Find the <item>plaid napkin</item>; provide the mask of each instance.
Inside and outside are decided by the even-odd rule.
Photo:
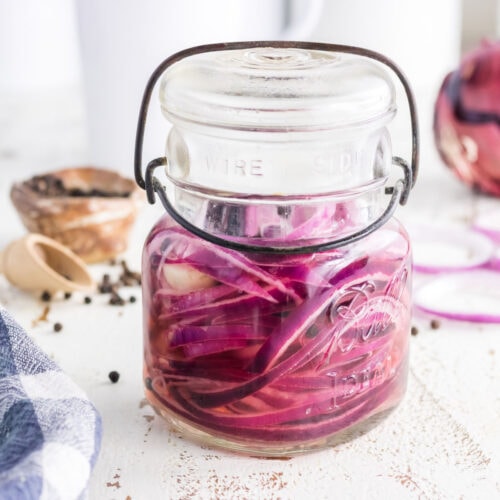
[[[0,307],[0,500],[63,499],[77,499],[85,497],[88,480],[99,450],[101,434],[101,422],[99,414],[81,390],[42,352],[4,309]]]

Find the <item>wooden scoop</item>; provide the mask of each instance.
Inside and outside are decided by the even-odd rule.
[[[0,255],[0,273],[4,274],[8,281],[21,289],[33,291],[42,291],[46,290],[50,292],[63,291],[71,292],[88,290],[94,288],[94,282],[84,262],[75,254],[65,246],[48,237],[36,233],[32,233],[9,244]]]

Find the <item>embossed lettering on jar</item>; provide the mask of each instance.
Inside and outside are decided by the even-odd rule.
[[[254,47],[197,53],[174,63],[164,72],[160,93],[162,110],[172,126],[166,144],[168,195],[173,212],[165,214],[150,232],[143,251],[144,377],[147,397],[153,406],[184,434],[197,441],[254,454],[274,456],[295,454],[335,444],[368,430],[400,402],[406,387],[411,304],[411,254],[408,238],[401,224],[388,214],[387,203],[397,204],[402,184],[387,190],[391,161],[390,137],[386,128],[396,111],[394,86],[386,68],[368,57],[313,48]]]

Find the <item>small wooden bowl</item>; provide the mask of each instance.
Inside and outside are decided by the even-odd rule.
[[[69,248],[86,262],[91,263],[111,259],[126,250],[130,230],[136,218],[137,213],[144,200],[143,193],[132,179],[125,178],[113,171],[88,167],[79,167],[50,172],[13,185],[10,193],[12,201],[19,214],[24,225],[30,232],[39,233],[54,239]]]

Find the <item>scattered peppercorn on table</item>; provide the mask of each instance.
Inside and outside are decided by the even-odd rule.
[[[82,387],[100,411],[103,421],[103,437],[100,455],[89,485],[89,498],[131,500],[166,498],[270,499],[331,498],[409,499],[500,498],[500,325],[455,322],[414,313],[410,338],[410,373],[407,393],[402,403],[374,430],[338,446],[293,458],[269,459],[234,454],[199,445],[181,438],[145,401],[142,374],[142,314],[139,285],[133,283],[119,290],[120,301],[104,290],[43,298],[19,291],[0,276],[0,301],[30,333],[35,341]],[[69,89],[56,94],[0,95],[0,149],[2,230],[0,234],[0,249],[25,232],[7,195],[12,183],[55,168],[85,164],[82,103],[78,92]],[[500,200],[482,198],[472,193],[444,169],[431,142],[430,113],[422,116],[423,141],[421,175],[409,205],[399,212],[405,223],[419,222],[467,227],[478,210],[500,209]],[[123,257],[131,272],[139,270],[142,245],[148,229],[164,210],[159,205],[141,212],[132,233],[129,248]],[[119,277],[123,266],[109,263],[91,265],[91,272],[104,288]],[[132,175],[132,168],[120,167],[121,174]],[[429,277],[416,275],[415,286]]]

